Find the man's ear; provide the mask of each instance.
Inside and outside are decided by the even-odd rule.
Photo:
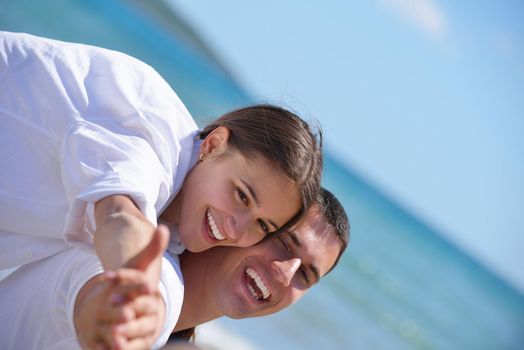
[[[228,146],[228,142],[230,134],[230,130],[224,126],[219,126],[209,133],[202,143],[200,147],[200,152],[205,156],[209,154],[214,153],[220,154],[226,150]]]

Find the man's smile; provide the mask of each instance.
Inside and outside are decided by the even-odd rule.
[[[272,294],[266,283],[259,273],[252,267],[247,267],[244,272],[243,281],[247,290],[248,290],[249,294],[256,304],[263,302],[268,302]]]
[[[252,268],[248,268],[246,271],[246,275],[248,276],[248,288],[253,295],[258,299],[262,299],[267,300],[271,295],[268,288],[267,288],[259,274]]]

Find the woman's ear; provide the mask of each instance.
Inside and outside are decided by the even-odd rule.
[[[224,126],[219,126],[209,133],[202,143],[200,147],[200,152],[205,156],[209,154],[214,153],[220,154],[226,150],[228,146],[228,142],[230,134],[230,130]]]

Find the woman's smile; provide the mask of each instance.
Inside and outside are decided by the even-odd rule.
[[[212,214],[209,208],[206,211],[206,215],[207,219],[208,229],[211,236],[218,241],[226,239],[226,238],[222,233],[218,227]]]

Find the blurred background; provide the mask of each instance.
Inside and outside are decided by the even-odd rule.
[[[196,330],[202,348],[222,349],[524,349],[524,1],[488,1],[386,0],[358,1],[327,1],[77,0],[0,0],[0,30],[17,31],[123,51],[152,65],[172,86],[201,125],[230,109],[258,102],[275,103],[296,111],[308,121],[322,125],[325,143],[325,186],[338,196],[350,215],[352,233],[349,249],[338,268],[296,305],[274,316],[240,321],[219,319]]]

